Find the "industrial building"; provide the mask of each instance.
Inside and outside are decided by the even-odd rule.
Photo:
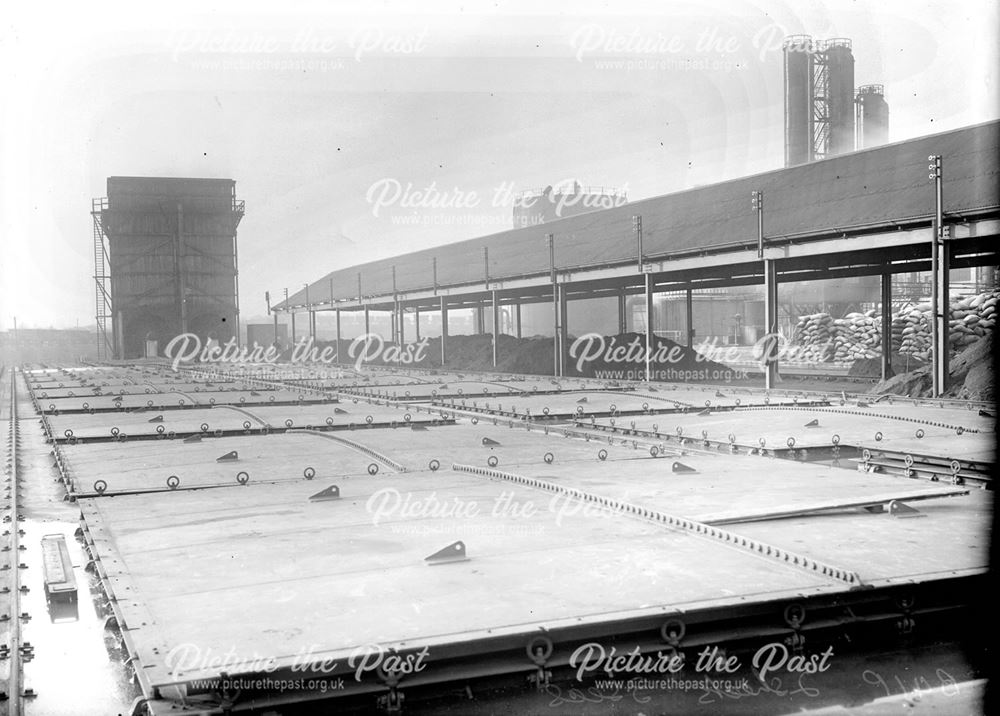
[[[244,203],[236,198],[234,181],[227,179],[183,179],[140,177],[108,177],[106,197],[93,200],[96,314],[100,358],[134,358],[158,355],[161,347],[177,334],[192,332],[224,343],[231,338],[239,338],[239,311],[237,229],[244,212]]]
[[[785,42],[785,168],[640,200],[606,187],[552,187],[523,194],[507,231],[355,265],[302,268],[304,288],[268,305],[273,323],[250,323],[241,334],[237,231],[246,212],[232,179],[112,177],[92,208],[98,355],[46,362],[35,352],[0,365],[0,422],[5,432],[5,558],[0,565],[0,715],[265,716],[352,714],[845,713],[983,713],[991,658],[988,623],[996,422],[990,355],[997,311],[1000,219],[1000,121],[888,143],[888,108],[881,85],[855,86],[851,41],[798,36]],[[164,346],[180,334],[192,334],[195,350],[169,353]],[[230,342],[254,352],[220,357],[206,349]]]

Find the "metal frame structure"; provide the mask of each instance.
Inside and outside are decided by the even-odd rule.
[[[108,207],[108,198],[94,198],[91,213],[93,225],[95,300],[95,316],[97,327],[97,359],[103,361],[119,357],[117,353],[117,340],[114,332],[113,309],[110,281],[110,264],[107,235],[103,223],[103,213]],[[112,334],[109,337],[109,322]]]
[[[967,208],[945,209],[940,190],[932,201],[921,201],[920,214],[900,214],[845,226],[835,224],[836,218],[819,218],[823,223],[795,233],[782,233],[780,227],[796,185],[782,186],[783,172],[792,181],[797,172],[822,172],[827,162],[865,162],[865,153],[858,153],[755,177],[737,184],[755,186],[751,211],[745,211],[739,236],[707,236],[703,245],[682,250],[651,250],[645,227],[655,216],[656,206],[647,203],[631,204],[629,213],[608,211],[594,228],[582,228],[570,218],[545,225],[548,266],[527,265],[504,276],[491,275],[487,245],[478,248],[486,263],[485,276],[443,286],[439,274],[439,256],[455,261],[448,254],[457,249],[445,246],[426,259],[428,276],[414,269],[412,255],[399,256],[392,266],[408,264],[405,287],[394,284],[391,292],[360,291],[362,275],[372,276],[371,284],[379,284],[383,266],[377,262],[337,272],[317,283],[330,293],[318,301],[311,292],[311,310],[443,311],[495,304],[499,309],[549,301],[553,309],[553,376],[565,375],[567,303],[572,300],[605,297],[619,301],[629,296],[644,295],[647,305],[655,293],[763,285],[771,305],[764,331],[777,329],[777,283],[934,271],[938,298],[947,305],[946,288],[939,285],[951,269],[999,264],[996,239],[1000,232],[1000,202],[978,198]],[[619,236],[614,261],[581,265],[574,254],[558,264],[556,243],[572,246],[574,241],[609,234]],[[881,159],[917,147],[936,147],[935,138],[923,138],[872,150]],[[983,177],[975,186],[988,187],[989,158],[970,165],[967,159],[962,171]],[[947,371],[948,344],[939,337],[932,355],[936,372]],[[304,307],[299,293],[274,309],[293,315]],[[352,295],[336,277],[343,273],[356,274],[360,290]],[[997,131],[996,122],[951,133]],[[763,193],[768,192],[768,236],[764,231]],[[766,372],[771,382],[778,381],[776,362],[767,364]],[[628,235],[634,236],[635,252],[625,250]],[[447,330],[442,335],[442,359],[446,354]],[[674,206],[670,195],[655,200]],[[869,181],[857,177],[857,184],[868,189]],[[891,344],[883,342],[883,354],[891,352]],[[692,193],[713,191],[715,187],[703,187]],[[669,224],[658,235],[671,235]],[[635,209],[649,207],[649,216]]]
[[[146,276],[157,276],[164,280],[139,295],[144,297],[169,285],[172,289],[182,332],[187,332],[187,303],[191,295],[229,307],[228,297],[233,302],[235,323],[234,332],[237,344],[241,346],[238,244],[238,228],[245,214],[245,201],[237,199],[233,181],[229,210],[232,217],[232,260],[220,260],[221,254],[209,254],[184,239],[184,208],[181,202],[165,204],[161,201],[158,210],[165,217],[177,217],[170,222],[175,226],[170,235],[160,237],[155,249],[172,253],[172,272],[141,272]],[[115,297],[115,279],[111,266],[111,237],[107,223],[107,212],[116,210],[110,204],[108,197],[93,198],[91,211],[93,226],[95,297],[95,313],[98,337],[98,361],[122,358],[124,325],[120,325],[121,297]],[[185,258],[188,254],[217,265],[221,272],[232,275],[232,293],[223,294],[204,292],[194,293],[188,284]],[[129,264],[139,261],[142,255],[137,255]],[[159,179],[144,177],[137,179]]]

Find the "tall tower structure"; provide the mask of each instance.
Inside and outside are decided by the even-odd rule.
[[[812,119],[813,53],[812,38],[806,34],[786,37],[783,45],[784,79],[785,166],[794,166],[812,161]]]
[[[888,122],[889,108],[884,96],[884,85],[873,84],[859,87],[856,93],[856,131],[858,148],[869,148],[888,143]]]
[[[97,281],[98,324],[102,357],[133,358],[145,356],[154,345],[158,351],[178,333],[195,333],[200,339],[224,342],[239,335],[239,309],[236,231],[244,212],[244,203],[236,198],[234,180],[137,177],[110,177],[107,181],[107,197],[93,201],[95,232],[95,277]]]
[[[855,145],[854,64],[851,41],[844,38],[836,38],[822,41],[814,40],[808,35],[788,36],[783,44],[785,128],[785,165],[792,166],[852,151]]]

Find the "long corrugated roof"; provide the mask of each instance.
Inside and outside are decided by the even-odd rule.
[[[934,211],[933,183],[928,180],[928,155],[939,154],[943,159],[945,213],[972,211],[997,207],[1000,188],[997,158],[1000,154],[1000,122],[992,122],[873,148],[791,168],[787,168],[648,199],[522,229],[512,230],[336,270],[309,286],[311,304],[330,302],[331,278],[335,300],[356,298],[360,271],[363,296],[387,296],[393,293],[392,270],[396,270],[396,291],[405,292],[433,289],[433,260],[437,259],[437,284],[442,287],[485,282],[483,249],[488,247],[490,280],[548,274],[550,262],[546,235],[554,234],[556,268],[562,269],[604,266],[636,262],[636,243],[632,225],[633,214],[642,216],[644,255],[648,259],[756,242],[756,219],[751,207],[751,191],[765,191],[765,236],[777,238],[842,228],[929,217]],[[304,289],[276,307],[303,305],[306,293]]]

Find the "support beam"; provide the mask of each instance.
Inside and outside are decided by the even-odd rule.
[[[522,306],[519,300],[515,305],[515,314],[516,332],[516,336],[518,339],[522,338]]]
[[[273,326],[274,344],[278,344],[278,316],[277,312],[273,312]]]
[[[477,303],[476,308],[475,306],[473,315],[474,321],[474,333],[477,335],[481,335],[485,333],[485,324],[484,307],[482,303]]]
[[[687,339],[686,344],[689,347],[693,347],[695,340],[695,332],[693,322],[693,293],[691,289],[687,289],[685,293],[685,305],[686,315],[685,322]]]
[[[767,390],[776,389],[778,380],[777,344],[778,300],[776,261],[772,259],[764,259],[765,294],[765,329],[766,339],[764,345],[765,377],[765,386]]]
[[[339,363],[340,356],[339,352],[341,348],[341,316],[340,309],[336,307],[335,312],[336,334],[336,339],[337,343],[336,346],[338,361]]]
[[[557,283],[552,283],[553,312],[553,375],[558,377],[559,373],[560,359],[560,348],[559,344],[560,338],[560,312],[559,287]]]
[[[414,312],[415,335],[415,339],[418,343],[420,340],[420,312],[418,307]]]
[[[365,330],[364,332],[367,336],[370,332],[370,309],[366,304],[363,309],[364,323]]]
[[[620,335],[627,332],[627,296],[624,288],[620,290],[620,291],[617,297],[618,309],[618,334]]]
[[[439,300],[440,304],[441,324],[441,340],[440,345],[441,353],[440,357],[442,366],[446,365],[446,345],[448,334],[448,310],[444,296],[441,296]]]
[[[499,326],[499,308],[497,296],[497,291],[493,289],[492,294],[492,358],[492,366],[496,369],[498,362]]]
[[[645,281],[644,287],[645,315],[646,328],[645,333],[645,379],[648,383],[651,379],[651,360],[652,348],[654,341],[653,324],[654,318],[652,284],[652,274],[646,273],[644,277]]]
[[[949,373],[950,355],[950,279],[952,247],[947,240],[947,231],[942,231],[942,240],[939,249],[939,274],[936,288],[938,296],[938,313],[936,317],[938,323],[936,353],[939,357],[936,367],[938,374],[938,383],[941,394],[949,389],[950,377]]]
[[[291,342],[293,346],[296,344],[296,314],[294,310],[291,313]]]
[[[566,360],[568,348],[568,298],[567,293],[560,285],[559,296],[560,329],[558,338],[559,356],[558,376],[563,377],[566,371]]]
[[[932,229],[931,252],[931,309],[931,339],[932,395],[937,398],[943,391],[947,375],[946,351],[941,352],[940,327],[939,317],[942,310],[941,304],[940,277],[941,271],[940,250],[943,227],[942,162],[941,155],[929,155],[928,160],[929,178],[935,182],[935,216]],[[945,381],[941,380],[943,372]]]
[[[892,348],[892,331],[891,327],[892,305],[892,275],[888,273],[883,273],[881,279],[881,379],[886,380],[894,375],[891,364]]]
[[[552,289],[553,313],[553,375],[558,377],[559,373],[560,358],[559,343],[559,296],[556,272],[555,271],[555,258],[554,235],[550,233],[546,235],[549,249],[550,267],[550,281]]]

